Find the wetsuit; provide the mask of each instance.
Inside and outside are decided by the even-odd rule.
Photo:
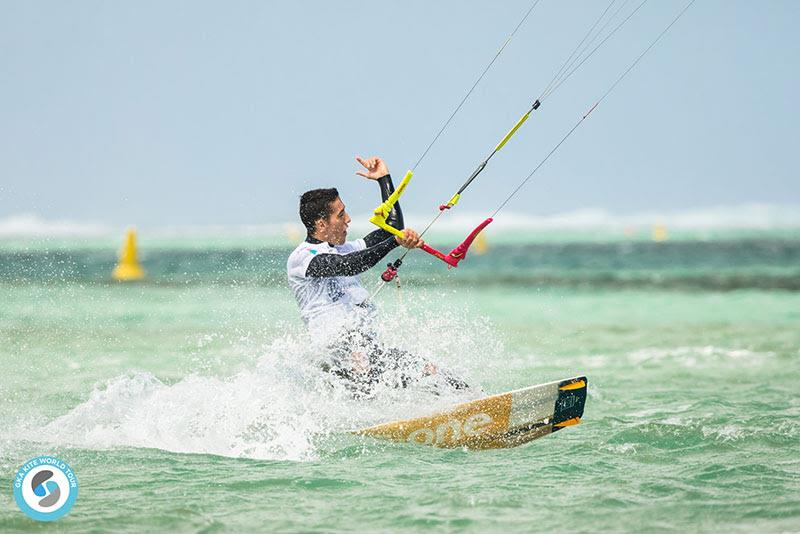
[[[360,274],[374,266],[392,250],[398,246],[393,235],[382,229],[377,229],[365,236],[362,240],[366,247],[346,254],[318,254],[310,262],[304,276],[311,277],[352,276]],[[404,224],[402,211],[398,203],[395,203],[386,219],[387,224],[399,230],[404,229]],[[386,175],[378,179],[383,203],[395,191],[390,175]],[[321,244],[322,242],[308,235],[306,242],[314,244]]]
[[[358,276],[377,264],[391,251],[398,246],[394,236],[382,229],[377,229],[363,238],[338,245],[323,242],[310,236],[293,251],[287,262],[287,271],[290,285],[300,308],[302,318],[307,325],[317,349],[325,352],[328,356],[322,364],[323,369],[341,378],[356,394],[367,394],[380,381],[389,380],[395,387],[404,387],[423,376],[427,361],[402,350],[386,347],[380,343],[372,326],[376,310]],[[387,219],[388,224],[400,231],[404,228],[402,210],[396,202]],[[389,174],[378,180],[383,202],[395,191]],[[442,373],[443,377],[451,387],[459,389],[467,387],[465,383]],[[364,363],[363,368],[357,371],[353,363],[358,358]]]
[[[302,318],[312,332],[318,332],[323,335],[331,335],[344,328],[366,328],[374,317],[374,306],[369,300],[369,294],[357,276],[374,266],[398,245],[393,235],[382,229],[377,229],[363,238],[337,245],[323,242],[310,236],[291,253],[287,262],[288,279],[300,309]],[[404,228],[401,208],[396,203],[387,218],[387,223],[398,229]],[[383,201],[387,199],[395,189],[389,174],[378,180]]]

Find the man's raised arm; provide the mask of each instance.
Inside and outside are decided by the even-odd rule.
[[[395,190],[388,167],[382,159],[378,157],[373,157],[365,159],[357,156],[356,160],[365,168],[366,172],[360,171],[355,173],[368,179],[377,181],[380,188],[382,202],[386,201]],[[386,220],[387,224],[399,230],[404,230],[404,225],[403,215],[399,203],[395,203]],[[369,248],[391,237],[391,234],[381,229],[376,229],[363,238]]]

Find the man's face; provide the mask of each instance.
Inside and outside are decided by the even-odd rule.
[[[351,221],[349,214],[345,211],[345,206],[339,197],[330,204],[330,214],[327,219],[323,219],[318,222],[320,233],[320,239],[324,240],[334,245],[340,245],[346,242],[347,230],[348,226]]]

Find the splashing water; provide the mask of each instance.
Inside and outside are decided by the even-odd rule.
[[[223,456],[300,461],[313,460],[343,442],[341,437],[349,431],[388,420],[420,416],[481,395],[480,387],[459,391],[444,387],[436,375],[425,377],[403,389],[393,387],[391,377],[378,383],[369,399],[355,398],[343,383],[320,369],[318,355],[310,353],[308,337],[300,333],[287,333],[267,344],[253,366],[228,377],[189,375],[172,383],[161,380],[148,371],[121,375],[94,387],[87,400],[51,422],[33,435],[33,439],[88,448],[143,447],[185,453],[205,453]],[[459,353],[480,344],[486,347],[490,327],[482,320],[481,326],[465,324],[465,316],[419,313],[406,309],[381,327],[387,343],[410,340],[404,348],[438,363],[458,360]]]

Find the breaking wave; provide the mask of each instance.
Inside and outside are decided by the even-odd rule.
[[[649,230],[653,225],[663,225],[671,229],[686,230],[758,229],[762,230],[800,228],[800,205],[774,205],[753,203],[733,206],[715,206],[680,210],[646,211],[623,214],[600,208],[587,208],[546,215],[535,215],[516,212],[505,212],[492,224],[491,231],[571,231],[600,230],[623,231]],[[121,226],[71,220],[50,220],[35,214],[23,213],[0,218],[0,238],[27,237],[87,237],[116,236],[124,230]],[[198,237],[302,236],[304,232],[298,221],[257,224],[227,225],[195,225],[147,226],[148,234],[153,238]],[[435,230],[439,232],[463,232],[472,228],[487,215],[482,212],[455,212],[438,221]],[[354,232],[361,233],[373,229],[367,222],[370,214],[354,214],[351,227]],[[431,213],[407,211],[406,219],[410,225],[423,225],[431,219]]]

